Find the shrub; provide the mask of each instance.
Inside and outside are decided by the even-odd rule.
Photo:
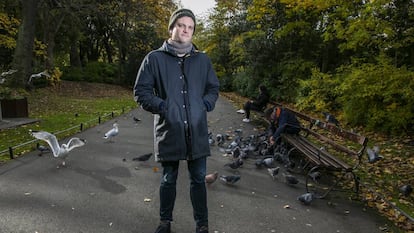
[[[300,110],[322,111],[326,111],[334,113],[345,123],[355,126],[363,126],[368,130],[394,134],[394,135],[409,134],[413,133],[414,119],[414,78],[414,72],[409,70],[404,67],[399,68],[392,65],[391,61],[384,56],[380,56],[375,63],[363,63],[355,62],[349,65],[341,67],[336,70],[337,74],[328,74],[320,72],[318,69],[313,69],[311,79],[300,81],[300,90],[296,105]]]
[[[321,111],[335,112],[342,107],[340,105],[338,102],[339,93],[338,88],[340,84],[338,78],[334,75],[323,73],[314,67],[312,70],[312,74],[310,79],[302,80],[299,83],[299,92],[296,104],[298,108],[302,110],[314,111],[323,112]]]
[[[82,81],[102,83],[115,84],[119,84],[118,73],[118,66],[115,64],[111,64],[100,62],[89,62],[84,68],[72,67],[66,67],[62,79],[66,80],[75,81]]]
[[[381,132],[396,134],[405,134],[412,130],[414,123],[414,72],[408,70],[404,67],[398,68],[392,65],[390,60],[384,56],[380,56],[376,64],[368,63],[360,65],[350,65],[345,72],[349,74],[343,80],[340,87],[342,93],[341,100],[344,109],[344,116],[347,121],[354,125],[364,125],[370,130],[383,131]]]

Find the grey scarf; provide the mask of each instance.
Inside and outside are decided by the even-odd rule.
[[[193,47],[192,43],[180,43],[176,41],[175,41],[170,38],[167,42],[169,49],[170,49],[176,53],[176,55],[183,55],[191,52],[191,51]]]

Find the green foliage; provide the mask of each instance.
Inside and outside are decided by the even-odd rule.
[[[63,74],[61,78],[61,79],[71,81],[82,81],[83,79],[83,72],[81,67],[71,67],[67,66],[62,69],[63,70]]]
[[[25,89],[19,88],[8,87],[6,86],[0,85],[0,100],[3,99],[17,99],[24,98],[28,93]]]
[[[61,79],[73,81],[84,81],[102,83],[115,84],[119,82],[117,77],[118,73],[118,68],[116,64],[111,64],[100,62],[89,62],[85,68],[71,67],[65,68]]]
[[[232,85],[237,91],[238,89],[241,95],[252,97],[257,96],[257,87],[254,82],[254,78],[253,80],[250,75],[244,69],[240,69],[233,77],[233,81]]]
[[[12,56],[14,48],[15,50],[16,45],[17,33],[17,29],[20,23],[20,21],[12,16],[8,16],[6,13],[0,12],[0,54],[2,54],[2,56],[0,56],[0,67],[7,67],[10,62],[12,61]]]
[[[287,102],[293,102],[298,94],[299,90],[299,81],[305,79],[310,76],[311,70],[314,65],[313,63],[299,58],[295,59],[287,59],[280,62],[276,68],[271,75],[272,75],[269,80],[269,90],[271,91],[273,99],[280,101]]]
[[[414,121],[414,72],[406,69],[405,67],[397,68],[391,64],[392,60],[382,55],[378,58],[376,63],[352,64],[344,69],[345,76],[341,83],[340,88],[341,96],[340,101],[343,106],[344,118],[353,125],[363,125],[369,130],[379,131],[396,134],[405,134],[413,131]]]
[[[368,130],[396,134],[409,134],[413,132],[414,120],[414,77],[414,72],[403,67],[397,68],[391,64],[391,59],[383,56],[378,58],[376,63],[361,63],[358,60],[350,65],[339,68],[335,74],[328,74],[320,72],[317,68],[313,69],[311,78],[300,82],[300,94],[297,100],[297,108],[304,110],[309,110],[318,112],[322,111],[326,111],[338,113],[340,119],[352,126],[363,126]]]
[[[16,47],[16,45],[17,29],[20,23],[18,19],[12,17],[8,17],[8,15],[4,13],[0,12],[0,31],[2,32],[0,35],[0,47],[3,48],[12,49]]]
[[[297,107],[302,110],[313,111],[318,112],[327,111],[332,112],[332,110],[336,110],[340,107],[337,99],[339,94],[338,89],[340,82],[335,75],[328,74],[320,72],[317,68],[313,68],[311,77],[308,79],[304,79],[299,82],[300,86],[299,94],[297,100]]]

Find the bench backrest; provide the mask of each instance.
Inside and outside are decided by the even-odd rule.
[[[316,138],[320,141],[327,143],[337,150],[338,150],[347,154],[356,156],[360,159],[366,147],[368,142],[368,138],[350,131],[348,131],[331,123],[325,122],[314,118],[294,110],[290,108],[283,107],[296,115],[298,119],[307,124],[302,126],[302,130],[305,134],[309,134]],[[359,148],[353,149],[344,145],[347,143],[341,143],[341,140],[346,140],[354,143],[359,146]],[[321,130],[326,132],[332,136],[328,137],[326,133],[320,133]]]

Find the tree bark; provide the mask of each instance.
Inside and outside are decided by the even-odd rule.
[[[34,45],[36,13],[37,13],[38,0],[21,0],[22,8],[22,22],[19,29],[16,48],[13,59],[13,68],[18,70],[12,84],[16,86],[24,87],[26,85],[28,77],[31,75],[32,71],[33,49]]]

